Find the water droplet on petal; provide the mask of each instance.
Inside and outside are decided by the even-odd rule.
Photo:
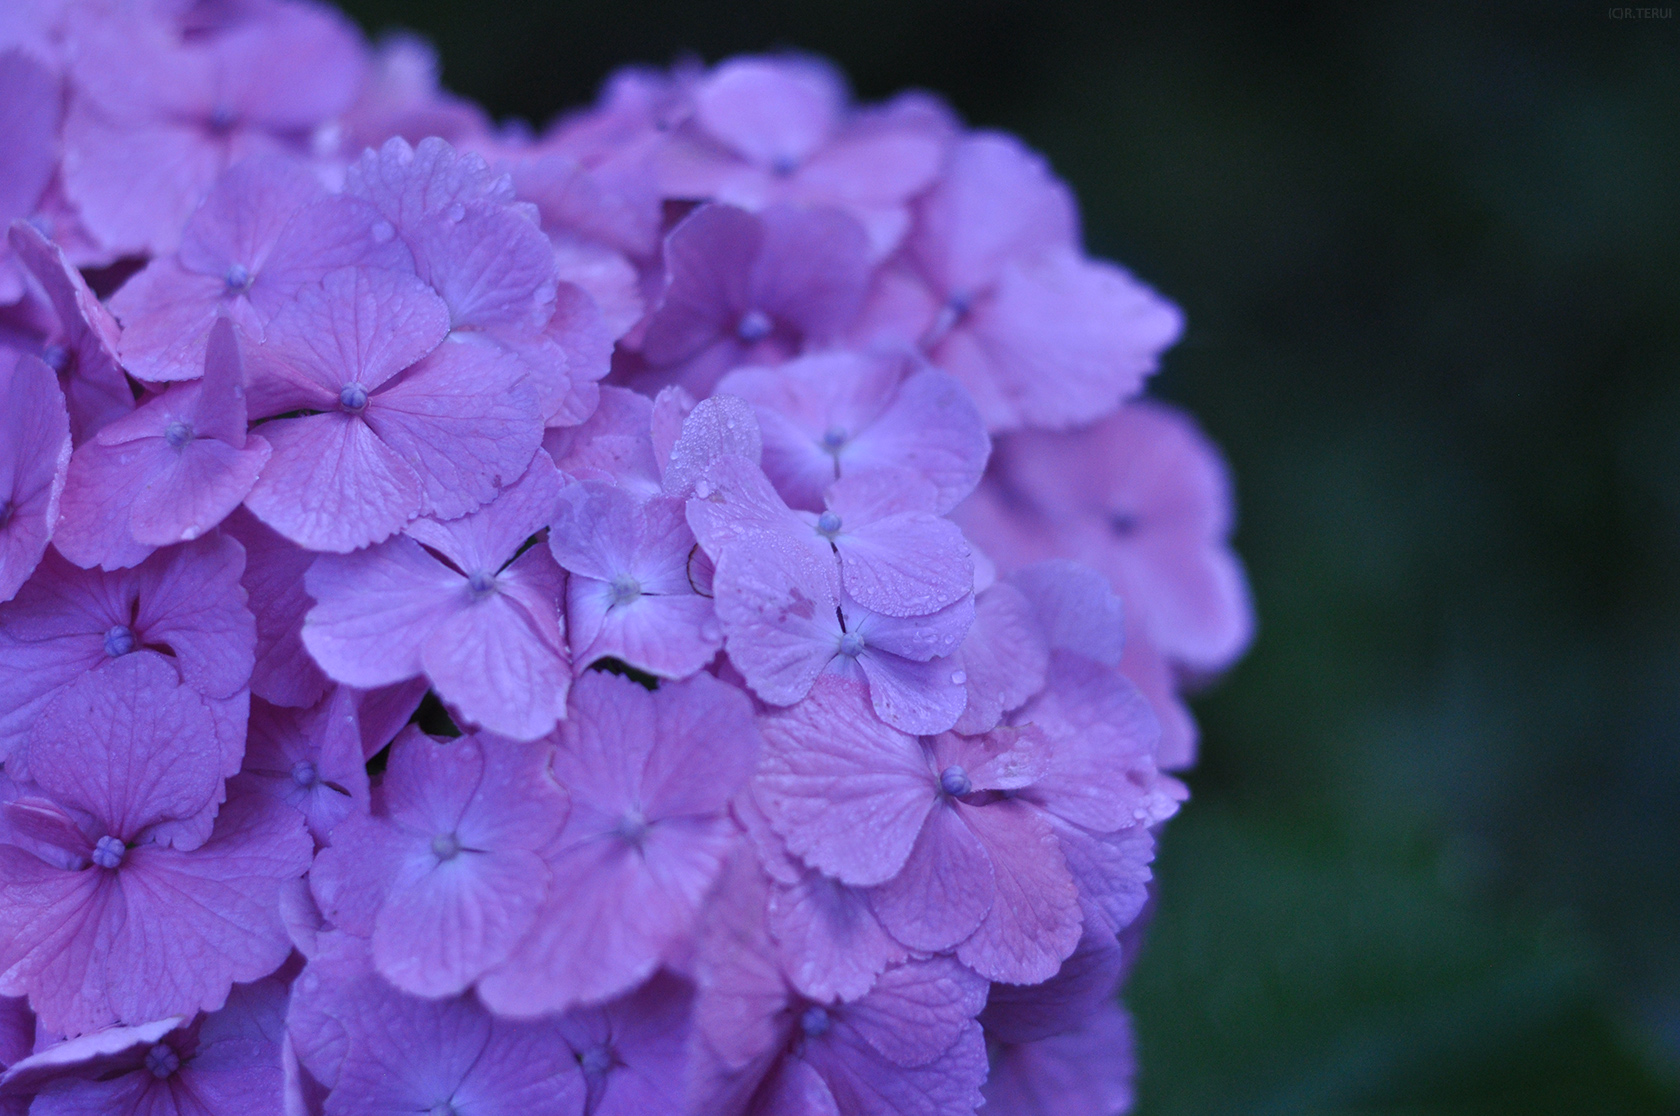
[[[395,235],[395,228],[389,221],[379,220],[370,227],[370,234],[375,242],[382,243],[390,241]]]
[[[951,674],[950,678],[952,685],[965,685],[967,681],[967,677],[966,672],[959,670]]]
[[[448,220],[452,222],[459,222],[464,219],[465,213],[465,208],[462,203],[456,202],[449,206],[447,213]]]

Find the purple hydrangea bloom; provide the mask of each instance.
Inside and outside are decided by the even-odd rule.
[[[585,1078],[588,1116],[642,1116],[646,1113],[682,1111],[683,1107],[693,988],[686,980],[661,971],[633,992],[597,1007],[576,1008],[559,1019],[559,1027]]]
[[[51,370],[32,356],[0,352],[0,462],[0,603],[11,600],[40,563],[55,523],[70,457],[69,425],[63,397]]]
[[[300,815],[265,798],[235,797],[222,806],[207,840],[173,849],[154,840],[161,823],[197,819],[222,789],[215,731],[203,700],[157,657],[131,655],[79,678],[42,713],[32,731],[28,769],[33,785],[5,806],[12,831],[27,835],[33,848],[0,844],[0,993],[26,994],[46,1028],[74,1036],[114,1022],[130,1023],[220,1008],[233,982],[259,979],[277,968],[290,949],[275,904],[281,881],[301,875],[309,865],[311,845]]]
[[[224,537],[213,536],[158,553],[133,569],[111,573],[79,570],[50,551],[35,575],[11,602],[0,606],[0,752],[11,753],[24,743],[37,716],[66,685],[129,655],[155,660],[207,700],[220,744],[218,774],[233,775],[243,754],[254,626],[239,580],[245,558],[239,545]]]
[[[7,240],[48,296],[57,324],[42,340],[39,355],[58,374],[69,409],[73,441],[79,445],[105,425],[134,409],[134,396],[116,358],[120,330],[109,311],[93,294],[79,272],[67,261],[61,248],[50,242],[31,225],[14,222]]]
[[[125,366],[137,377],[151,382],[196,378],[205,365],[204,348],[210,329],[222,317],[232,318],[250,344],[261,343],[276,312],[296,297],[301,288],[342,267],[412,270],[411,256],[369,204],[343,195],[329,196],[306,165],[292,158],[259,154],[235,164],[218,181],[186,225],[178,253],[155,259],[112,297],[112,307],[125,326],[120,349]]]
[[[621,488],[593,482],[573,483],[563,493],[549,544],[559,564],[568,570],[567,609],[573,659],[580,669],[606,656],[664,678],[683,678],[709,663],[722,644],[722,632],[713,614],[712,602],[697,592],[689,569],[695,545],[682,500],[657,495],[640,504]]]
[[[209,1112],[236,1112],[253,1116],[278,1116],[281,1112],[281,1042],[287,987],[281,980],[270,978],[252,984],[235,986],[223,1008],[188,1021],[177,1015],[147,1024],[112,1028],[59,1043],[18,1064],[0,1080],[0,1088],[37,1094],[30,1111],[61,1116],[197,1116]]]
[[[365,688],[396,683],[423,673],[466,720],[503,735],[529,741],[546,734],[563,714],[570,674],[558,601],[562,574],[544,548],[520,548],[552,518],[559,486],[552,462],[539,450],[524,476],[483,509],[456,520],[417,519],[398,538],[348,555],[322,555],[309,570],[304,583],[318,603],[305,619],[302,640],[315,660],[336,681]]]
[[[554,886],[527,935],[512,951],[506,964],[479,983],[480,996],[493,1010],[523,1016],[604,1000],[633,988],[686,940],[701,904],[737,835],[726,810],[730,797],[750,778],[760,745],[749,702],[741,692],[703,673],[650,692],[620,676],[590,671],[573,686],[572,710],[553,760],[554,777],[570,792],[571,812],[556,849],[548,858]]]
[[[980,415],[962,386],[941,371],[925,369],[906,375],[904,359],[840,351],[811,356],[776,369],[742,369],[725,378],[717,390],[742,396],[752,404],[763,429],[765,470],[790,505],[817,511],[823,506],[823,494],[836,480],[885,471],[918,473],[935,489],[932,510],[944,514],[970,493],[983,473],[990,447]]]
[[[243,364],[232,322],[221,317],[210,331],[201,378],[169,389],[135,411],[104,426],[72,456],[54,542],[59,552],[83,567],[123,568],[137,564],[159,547],[199,538],[226,518],[250,492],[272,452],[265,438],[247,433]]]
[[[225,168],[249,154],[303,150],[310,131],[350,105],[362,75],[362,54],[353,28],[335,11],[298,0],[264,0],[242,5],[79,5],[73,8],[72,33],[76,43],[70,111],[64,128],[66,189],[93,235],[120,252],[164,254],[176,248],[189,216]]]
[[[726,205],[705,205],[671,231],[665,243],[666,288],[649,321],[640,351],[663,382],[676,382],[698,395],[708,395],[724,372],[743,364],[773,363],[796,356],[806,348],[839,339],[858,313],[868,276],[867,248],[862,230],[841,212],[773,207],[756,216]]]
[[[274,453],[245,504],[278,532],[306,548],[345,553],[389,537],[421,514],[451,519],[479,508],[524,473],[542,437],[542,420],[518,362],[494,349],[449,341],[448,307],[425,284],[402,273],[348,268],[329,273],[319,285],[304,287],[269,326],[276,338],[266,346],[248,396],[253,417],[279,416],[261,427]]]
[[[879,110],[847,111],[844,81],[823,62],[799,57],[742,57],[723,62],[693,89],[693,136],[683,136],[664,153],[661,178],[666,191],[677,197],[708,198],[752,210],[780,202],[843,208],[867,230],[872,255],[877,259],[889,254],[909,229],[908,201],[936,179],[956,126],[945,108],[922,96],[904,95]]]
[[[1106,1001],[1092,1009],[1077,1029],[1029,1042],[999,1044],[994,1050],[991,1075],[984,1088],[986,1112],[995,1116],[1109,1116],[1130,1110],[1133,1102],[1134,1053],[1130,1019],[1122,1008]]]
[[[911,962],[886,971],[866,995],[845,1003],[815,1003],[790,989],[779,971],[764,921],[764,880],[748,857],[736,858],[712,905],[697,950],[696,1057],[689,1110],[767,1116],[788,1112],[832,1113],[836,1116],[956,1116],[974,1111],[987,1068],[982,1033],[973,1018],[984,1003],[985,984],[946,957]]]
[[[956,375],[968,388],[991,430],[1028,426],[1061,428],[1099,418],[1137,391],[1183,326],[1179,312],[1115,265],[1085,259],[1078,252],[1076,215],[1066,188],[1052,178],[1041,160],[1007,136],[981,133],[958,142],[944,177],[919,202],[918,223],[907,244],[910,255],[941,307],[925,339],[936,363]]]
[[[431,997],[458,993],[505,960],[531,926],[552,885],[543,856],[552,851],[567,817],[567,794],[547,775],[547,747],[470,736],[438,742],[412,729],[394,744],[375,816],[350,814],[332,830],[330,846],[320,854],[310,878],[326,916],[343,928],[370,938],[372,961],[380,974],[404,991]]]

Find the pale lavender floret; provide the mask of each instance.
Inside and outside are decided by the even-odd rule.
[[[758,1116],[802,1112],[873,1116],[958,1116],[974,1111],[986,1073],[985,1046],[974,1017],[984,1002],[985,984],[946,957],[915,961],[887,970],[866,995],[846,1003],[819,1004],[795,993],[782,978],[765,924],[765,881],[749,855],[735,857],[710,904],[696,951],[697,995],[689,1110]]]
[[[808,541],[776,532],[748,534],[720,551],[713,580],[714,601],[730,659],[762,700],[774,705],[791,705],[804,697],[820,674],[837,673],[866,680],[871,702],[879,717],[908,731],[928,733],[944,731],[957,721],[966,700],[965,678],[951,657],[972,623],[975,603],[967,596],[933,614],[905,618],[889,616],[861,607],[843,591],[838,563],[833,556],[814,553]]]
[[[1066,188],[1052,177],[1042,160],[1009,136],[979,132],[958,142],[942,179],[917,202],[917,223],[906,243],[909,256],[933,290],[938,309],[923,339],[935,363],[953,373],[970,390],[990,430],[1026,427],[1064,428],[1099,418],[1136,393],[1183,328],[1181,313],[1116,265],[1085,259],[1079,252],[1076,214]]]
[[[8,242],[48,297],[57,320],[42,339],[40,357],[58,376],[68,404],[73,442],[79,445],[108,423],[134,410],[134,396],[117,358],[120,330],[114,318],[88,287],[80,273],[67,260],[62,249],[45,238],[34,226],[16,221],[8,232]]]
[[[643,1116],[648,1113],[682,1111],[693,995],[692,984],[668,972],[660,972],[632,992],[598,1007],[576,1008],[559,1019],[558,1026],[577,1061],[587,1088],[587,1110],[591,1116]]]
[[[235,321],[248,346],[263,342],[275,314],[303,288],[341,266],[412,271],[412,257],[367,202],[341,195],[329,196],[305,163],[286,157],[259,154],[239,162],[222,175],[185,227],[178,253],[156,259],[126,282],[111,299],[111,307],[124,326],[120,355],[129,371],[144,381],[195,379],[205,364],[204,348],[209,331],[221,316]]]
[[[0,885],[0,993],[27,994],[46,1028],[72,1036],[115,1022],[129,1023],[220,1008],[233,981],[253,981],[276,969],[291,949],[276,910],[279,886],[307,869],[312,846],[299,815],[267,799],[236,797],[222,806],[208,840],[191,849],[171,848],[153,840],[163,824],[196,817],[220,792],[217,746],[208,708],[158,657],[130,655],[76,681],[35,724],[29,770],[45,805],[81,823],[34,830],[62,852],[51,861],[11,844],[0,846],[4,883]]]
[[[1111,1116],[1131,1110],[1134,1096],[1133,1081],[1136,1069],[1131,1022],[1124,1009],[1109,1001],[1094,1008],[1077,1029],[1031,1042],[1000,1045],[994,1052],[991,1075],[984,1089],[986,1112],[995,1116]]]
[[[362,47],[354,28],[339,13],[310,3],[244,4],[208,19],[190,8],[90,5],[72,9],[71,34],[76,45],[71,83],[74,94],[64,128],[66,190],[93,236],[116,252],[159,255],[173,251],[193,210],[228,166],[253,153],[304,152],[309,132],[352,104],[363,71]]]
[[[691,214],[667,236],[665,247],[666,288],[648,323],[640,350],[661,383],[677,382],[697,396],[710,395],[722,374],[739,365],[773,363],[792,358],[810,346],[833,342],[849,327],[860,306],[869,272],[863,232],[841,212],[773,207],[757,215],[723,205],[705,205]]]
[[[908,200],[934,182],[956,129],[947,109],[924,95],[907,94],[878,109],[849,110],[843,80],[823,63],[803,57],[747,57],[725,60],[693,89],[693,124],[661,153],[661,182],[670,196],[711,199],[753,210],[777,203],[841,207],[868,232],[872,258],[889,255],[909,227]]]
[[[64,398],[50,369],[31,356],[0,352],[0,603],[11,600],[35,570],[45,552],[57,515],[69,463],[70,433]]]
[[[243,366],[233,325],[223,317],[211,328],[201,379],[173,387],[132,413],[104,426],[95,437],[80,445],[72,459],[54,542],[60,552],[79,565],[121,568],[137,564],[158,547],[198,538],[224,520],[248,494],[271,453],[265,438],[247,434]]]
[[[56,141],[60,121],[62,95],[58,78],[43,62],[21,48],[0,49],[0,150],[7,154],[0,166],[0,226],[34,215],[55,171],[57,162]],[[0,305],[12,304],[24,296],[26,288],[23,269],[6,246],[0,244]]]
[[[31,724],[59,691],[85,674],[126,655],[154,658],[204,697],[210,706],[220,747],[219,773],[227,776],[237,771],[244,744],[255,625],[239,581],[244,563],[243,550],[230,539],[215,535],[158,553],[133,569],[111,573],[79,570],[50,550],[35,574],[12,601],[0,606],[0,753],[14,753],[27,741]],[[20,761],[7,757],[8,768]]]
[[[301,293],[270,325],[275,339],[268,344],[248,393],[252,417],[276,416],[302,409],[319,413],[274,419],[261,428],[274,453],[245,504],[279,533],[308,548],[344,553],[389,537],[420,514],[452,519],[479,508],[525,471],[542,437],[542,419],[516,359],[486,347],[448,341],[448,308],[423,282],[395,272],[342,268]]]
[[[683,500],[657,495],[641,503],[621,489],[597,482],[572,483],[562,493],[548,542],[557,562],[571,574],[567,583],[567,622],[574,664],[579,671],[602,657],[612,657],[662,678],[684,678],[705,666],[721,647],[723,638],[710,600],[696,592],[689,565],[696,546],[685,517]]]
[[[750,776],[760,746],[747,697],[704,673],[649,692],[627,678],[591,671],[574,684],[572,709],[553,761],[554,775],[570,791],[571,813],[557,851],[547,859],[554,876],[552,896],[504,966],[480,982],[479,996],[497,1012],[526,1016],[599,1001],[625,993],[687,942],[701,903],[738,836],[726,810],[729,800]]]
[[[532,926],[552,885],[543,857],[552,851],[567,817],[567,795],[547,772],[548,746],[468,736],[440,743],[412,728],[394,743],[376,815],[350,814],[334,828],[329,846],[318,855],[310,884],[326,916],[340,927],[370,939],[373,962],[379,973],[399,988],[418,995],[441,996],[461,992],[509,956],[509,951]]]
[[[972,491],[984,471],[990,447],[983,421],[967,393],[952,377],[935,369],[909,370],[903,357],[839,351],[808,356],[775,369],[743,368],[720,381],[718,391],[740,395],[753,405],[763,430],[764,470],[791,506],[820,511],[824,492],[837,480],[884,470],[909,470],[923,476],[935,488],[934,512],[946,513]]]
[[[309,593],[319,602],[305,617],[301,639],[313,658],[335,681],[365,688],[393,684],[422,674],[469,721],[506,736],[527,741],[545,735],[564,714],[570,670],[559,603],[563,574],[545,547],[520,548],[552,519],[560,485],[552,462],[539,450],[524,476],[484,508],[455,520],[417,519],[401,537],[348,555],[321,555],[304,578]]]
[[[222,1009],[186,1022],[178,1016],[139,1026],[113,1028],[48,1047],[0,1079],[0,1088],[36,1094],[30,1112],[62,1116],[199,1116],[204,1113],[234,1112],[256,1116],[280,1116],[281,1043],[287,988],[279,979],[271,978],[234,988]]]

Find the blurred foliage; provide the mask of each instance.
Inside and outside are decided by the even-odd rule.
[[[435,40],[452,88],[534,123],[585,100],[612,66],[792,45],[834,57],[868,98],[913,85],[941,91],[972,123],[1013,129],[1047,154],[1080,194],[1092,250],[1121,260],[1187,308],[1191,325],[1154,389],[1194,409],[1235,469],[1262,634],[1247,661],[1197,703],[1206,734],[1192,801],[1163,842],[1157,921],[1128,991],[1142,1038],[1144,1116],[1234,1113],[1453,1114],[1662,1113],[1680,1110],[1680,331],[1680,23],[1612,19],[1605,4],[1035,4],[989,0],[806,1],[351,0],[366,27],[411,26]]]

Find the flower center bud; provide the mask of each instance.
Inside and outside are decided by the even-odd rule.
[[[0,499],[0,529],[4,529],[11,521],[15,513],[15,505],[11,499]]]
[[[152,1046],[148,1051],[145,1058],[145,1069],[158,1079],[170,1077],[180,1068],[180,1060],[178,1054],[172,1047],[164,1043],[159,1043]]]
[[[626,812],[620,820],[615,831],[618,836],[627,843],[633,845],[640,845],[646,834],[649,827],[646,817],[637,810],[631,810]]]
[[[582,1072],[589,1076],[598,1076],[604,1074],[611,1068],[613,1061],[613,1055],[610,1049],[604,1045],[598,1045],[582,1052],[579,1056],[579,1062]]]
[[[841,517],[831,511],[824,511],[818,518],[816,526],[818,532],[831,539],[840,532],[842,522]]]
[[[468,587],[475,599],[482,598],[490,594],[495,589],[495,580],[493,575],[481,570],[470,575],[468,579]]]
[[[1136,517],[1128,513],[1118,512],[1109,517],[1109,527],[1116,536],[1123,538],[1129,537],[1137,531],[1139,525]]]
[[[231,130],[237,122],[237,115],[230,105],[218,104],[211,111],[208,122],[211,130],[216,133],[225,133]]]
[[[114,870],[121,864],[126,852],[126,846],[121,839],[112,835],[104,835],[96,842],[91,857],[93,863],[102,868]]]
[[[461,851],[461,846],[456,834],[452,833],[434,835],[431,844],[431,850],[439,861],[449,861],[456,857]]]
[[[638,599],[642,594],[642,590],[638,580],[627,574],[621,574],[612,580],[610,588],[612,605],[623,605],[631,603]]]
[[[166,428],[164,436],[166,443],[173,448],[180,449],[193,439],[194,431],[191,425],[183,421],[172,421]]]
[[[234,263],[229,266],[224,275],[224,282],[228,293],[240,293],[249,288],[252,280],[251,272],[244,264]]]
[[[55,343],[44,345],[41,354],[41,360],[57,373],[65,372],[70,362],[70,351],[66,346]]]
[[[298,787],[307,789],[312,787],[319,781],[319,772],[316,764],[309,760],[299,760],[292,768],[290,774],[291,779]]]
[[[943,793],[951,797],[960,797],[970,793],[973,789],[971,780],[964,769],[959,765],[950,765],[940,775],[940,786]]]
[[[109,629],[105,634],[103,644],[105,653],[112,658],[120,657],[133,651],[136,645],[136,638],[132,630],[125,626],[118,625]]]
[[[440,1101],[426,1112],[426,1116],[459,1116],[458,1111],[450,1101]]]
[[[764,311],[756,309],[748,309],[739,320],[736,331],[740,341],[750,344],[762,340],[773,331],[773,322]]]
[[[813,1005],[803,1012],[800,1019],[800,1027],[805,1035],[815,1037],[825,1033],[831,1028],[831,1018],[827,1010],[821,1006]]]
[[[824,450],[832,454],[837,452],[844,446],[848,439],[847,431],[843,428],[838,426],[832,426],[823,434],[822,443]]]
[[[359,383],[352,383],[344,386],[339,395],[340,404],[342,409],[353,414],[358,414],[364,411],[367,405],[368,397],[367,389]]]
[[[840,637],[838,648],[840,654],[849,657],[855,657],[860,654],[865,647],[865,642],[859,634],[852,632],[846,632]]]

